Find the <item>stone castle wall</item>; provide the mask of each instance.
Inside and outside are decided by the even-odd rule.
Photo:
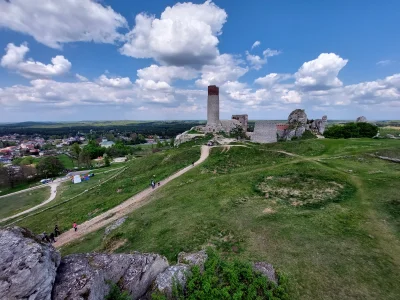
[[[271,123],[270,121],[256,121],[253,135],[251,137],[251,141],[257,143],[272,143],[277,142],[277,127],[275,123]]]

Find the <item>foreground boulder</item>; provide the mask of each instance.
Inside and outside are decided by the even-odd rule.
[[[208,257],[208,256],[205,250],[200,250],[202,251],[190,253],[182,252],[178,254],[178,263],[183,264],[187,264],[190,266],[198,266],[201,272],[204,271],[204,265]]]
[[[186,285],[187,278],[191,273],[190,271],[191,267],[187,265],[183,264],[178,264],[176,265],[170,266],[163,272],[158,275],[154,283],[154,291],[157,291],[164,295],[169,299],[173,299],[173,289],[175,284],[181,288],[184,289]]]
[[[178,254],[178,264],[176,265],[170,266],[163,272],[158,275],[154,283],[153,291],[157,291],[164,295],[169,299],[173,298],[172,296],[174,284],[178,285],[180,288],[184,289],[186,285],[187,278],[191,275],[191,268],[197,265],[202,273],[204,270],[204,265],[208,257],[205,250],[202,250],[198,252],[188,253],[182,252]]]
[[[118,283],[121,289],[129,292],[133,299],[137,299],[144,295],[159,273],[163,272],[168,266],[166,258],[156,254],[100,254],[92,253],[90,254],[76,254],[67,256],[62,259],[57,275],[53,290],[53,299],[90,300],[104,299],[110,289],[109,282]]]
[[[273,282],[276,284],[278,284],[278,277],[274,268],[271,264],[264,262],[257,262],[253,264],[253,269],[256,271],[261,272],[264,276],[268,278],[268,280]]]
[[[52,287],[55,280],[57,267],[60,265],[60,255],[52,245],[43,242],[26,229],[17,227],[13,227],[0,230],[0,299],[9,299],[50,300]]]

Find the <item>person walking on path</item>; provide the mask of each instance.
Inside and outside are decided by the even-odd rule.
[[[192,166],[194,167],[195,163],[196,162],[192,162]]]
[[[55,240],[55,236],[53,232],[52,232],[49,237],[51,243],[55,243],[56,241]]]
[[[43,232],[42,237],[42,241],[46,242],[50,242],[50,241],[49,237],[48,237],[46,232]]]
[[[76,232],[78,228],[77,229],[77,224],[75,221],[73,224],[74,231]]]
[[[59,229],[57,224],[56,226],[55,224],[54,233],[55,237],[56,237],[61,234]]]

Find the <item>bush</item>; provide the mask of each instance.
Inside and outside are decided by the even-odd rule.
[[[286,289],[286,281],[284,277],[280,277],[278,286],[259,273],[254,271],[250,263],[246,263],[236,260],[231,262],[223,260],[220,257],[214,250],[207,250],[208,258],[204,267],[204,272],[200,272],[199,266],[192,267],[192,275],[188,278],[185,290],[180,289],[175,286],[173,290],[173,298],[176,299],[267,299],[288,299],[288,295]],[[163,299],[158,294],[156,299]]]
[[[378,126],[368,123],[348,123],[343,125],[334,125],[327,128],[324,134],[325,137],[330,138],[371,138],[375,136],[378,132]]]
[[[112,283],[110,284],[111,288],[109,293],[106,297],[105,300],[130,300],[131,298],[128,293],[127,291],[121,291],[118,285]]]

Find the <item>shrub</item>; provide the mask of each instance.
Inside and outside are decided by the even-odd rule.
[[[121,290],[118,285],[114,284],[116,283],[111,283],[110,286],[111,288],[109,293],[106,297],[105,300],[130,300],[131,298],[128,293],[127,291],[121,291]]]
[[[250,263],[241,262],[237,260],[231,261],[222,260],[218,254],[212,249],[207,250],[208,258],[205,264],[203,273],[198,266],[192,267],[192,275],[188,277],[185,291],[175,287],[173,290],[173,298],[176,299],[267,299],[288,299],[285,277],[280,276],[279,282],[279,286],[269,280],[260,273],[254,271]],[[156,299],[164,299],[157,294]]]
[[[363,138],[363,137],[367,138],[371,138],[375,136],[378,132],[378,126],[368,123],[348,123],[343,125],[334,125],[326,129],[324,136],[328,138]]]

